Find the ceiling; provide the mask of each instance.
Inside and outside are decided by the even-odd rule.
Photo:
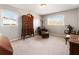
[[[45,7],[41,7],[40,4],[8,4],[11,6],[22,9],[26,10],[31,11],[40,15],[44,15],[48,14],[62,11],[71,9],[78,8],[79,6],[79,4],[47,4],[47,6]]]

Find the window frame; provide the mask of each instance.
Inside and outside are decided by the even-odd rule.
[[[12,25],[18,25],[18,13],[13,10],[10,9],[2,9],[0,10],[0,18],[2,23],[1,23],[2,27],[3,25],[9,25],[10,26],[11,25],[12,26]],[[6,17],[6,19],[11,19],[5,16],[3,17],[3,13],[4,11],[9,11],[15,14],[17,18],[15,19],[16,24],[13,23],[13,24],[10,24],[10,23],[5,24],[3,22]],[[12,20],[12,19],[11,20]]]

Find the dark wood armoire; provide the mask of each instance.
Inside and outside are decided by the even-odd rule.
[[[22,18],[22,31],[21,38],[24,39],[25,39],[26,36],[34,36],[34,32],[33,25],[33,16],[30,14],[26,14],[28,15],[23,15]]]

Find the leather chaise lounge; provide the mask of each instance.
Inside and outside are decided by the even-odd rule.
[[[0,35],[0,55],[13,55],[13,49],[8,38],[4,36]]]

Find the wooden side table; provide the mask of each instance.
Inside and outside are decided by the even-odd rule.
[[[69,48],[70,52],[70,55],[79,55],[79,35],[71,35],[70,39],[69,40],[70,50]]]

